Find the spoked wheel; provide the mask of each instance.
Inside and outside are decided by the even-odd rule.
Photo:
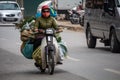
[[[51,76],[54,72],[55,64],[53,51],[50,51],[49,55],[48,56],[48,63],[47,61],[48,67],[48,71],[50,75],[51,73]]]
[[[69,21],[73,24],[77,23],[76,22],[76,21],[72,19]]]
[[[73,14],[71,20],[69,21],[73,24],[75,24],[79,23],[79,20],[74,19],[80,17],[76,14]]]

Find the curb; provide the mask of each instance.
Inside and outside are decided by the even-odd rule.
[[[78,31],[83,31],[83,27],[80,26],[80,27],[69,26],[65,25],[58,25],[58,26],[68,30],[75,31],[80,32]]]

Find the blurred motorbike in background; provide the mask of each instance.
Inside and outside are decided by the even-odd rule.
[[[84,9],[77,9],[77,7],[75,7],[70,10],[68,10],[69,15],[69,19],[72,24],[79,24],[83,26],[84,22],[84,16],[85,12]]]

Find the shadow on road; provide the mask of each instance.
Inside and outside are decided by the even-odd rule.
[[[34,66],[32,61],[29,61],[21,56],[13,54],[5,50],[0,48],[0,65],[1,63],[0,70],[0,80],[87,80],[89,79],[85,79],[85,78],[69,72],[67,71],[65,71],[61,69],[57,68],[57,65],[55,69],[54,75],[49,75],[47,72],[43,73],[42,73]]]

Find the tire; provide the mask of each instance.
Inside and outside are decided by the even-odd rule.
[[[66,14],[65,15],[65,20],[69,20],[69,15],[67,15],[70,13],[68,13]]]
[[[90,31],[90,27],[88,27],[86,31],[86,39],[88,48],[95,48],[96,46],[96,38],[93,36],[92,35]]]
[[[55,52],[51,51],[50,52],[48,55],[48,72],[51,76],[54,72],[55,64],[54,57],[54,53]]]
[[[71,19],[70,20],[72,24],[78,24],[79,22],[80,21],[73,18],[77,18],[80,17],[76,14],[72,14]]]
[[[76,24],[76,20],[75,22],[72,18],[70,21],[72,24]]]
[[[110,49],[112,53],[116,53],[120,52],[120,47],[119,46],[120,44],[117,39],[116,34],[114,28],[111,32],[110,41]]]

